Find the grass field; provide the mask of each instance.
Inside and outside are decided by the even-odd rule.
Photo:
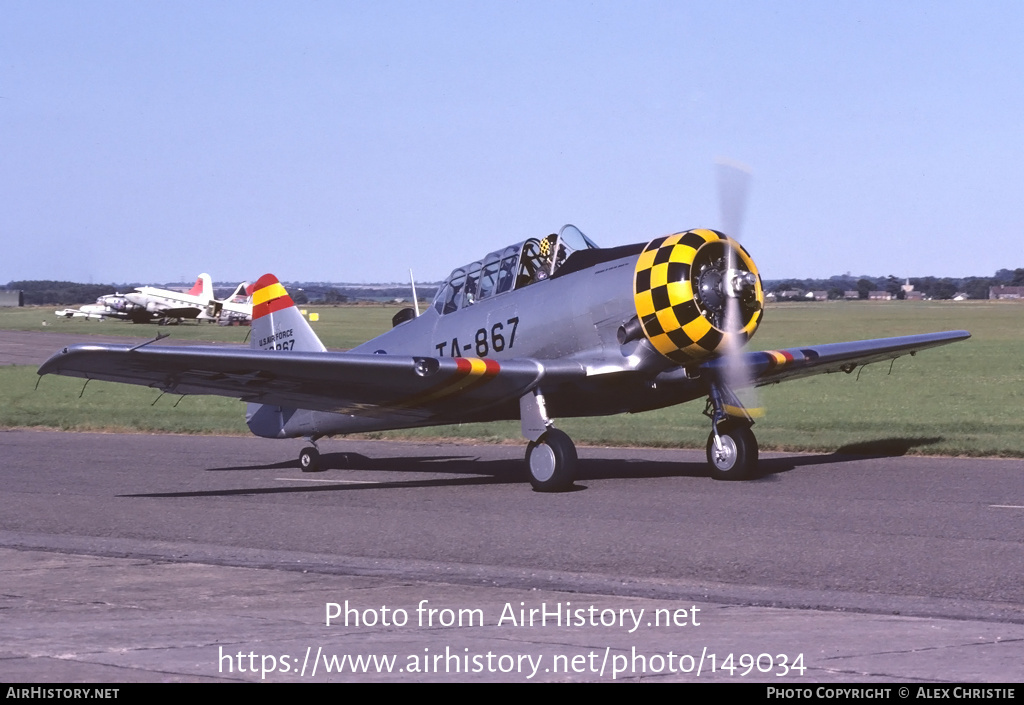
[[[897,360],[890,375],[888,364],[872,365],[853,375],[825,375],[760,389],[767,414],[755,427],[762,449],[1024,457],[1024,304],[993,302],[828,302],[772,305],[751,346],[763,349],[964,328],[972,332],[973,339]],[[35,367],[0,367],[0,387],[5,401],[0,410],[0,427],[37,426],[78,430],[134,430],[191,433],[246,433],[241,403],[223,398],[162,396],[153,390],[92,381],[79,399],[83,381],[48,375],[35,391]],[[581,444],[703,447],[709,429],[701,401],[664,410],[616,417],[559,420],[557,424]],[[119,323],[57,320],[48,309],[0,311],[0,330],[51,330],[151,337],[162,329],[175,337],[207,341],[242,342],[248,329],[190,325],[165,328]],[[322,316],[314,326],[328,348],[348,348],[390,327],[394,306],[311,308]],[[520,439],[518,423],[464,425],[377,434],[386,437],[468,437],[493,440]]]
[[[0,309],[0,330],[41,331],[94,335],[132,336],[142,339],[153,338],[159,333],[169,333],[175,338],[200,342],[243,342],[247,340],[249,327],[224,327],[204,322],[190,322],[169,326],[150,324],[136,324],[115,320],[92,321],[81,319],[65,319],[54,315],[55,307],[36,306],[17,309]],[[317,331],[325,345],[330,348],[348,349],[373,337],[390,328],[392,316],[399,310],[395,305],[369,304],[365,305],[329,307],[306,307],[302,309],[320,314]]]

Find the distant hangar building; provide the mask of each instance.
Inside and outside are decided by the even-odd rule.
[[[0,307],[20,307],[24,306],[24,295],[22,290],[10,290],[2,289],[0,292]]]
[[[989,290],[989,299],[1024,300],[1024,287],[1020,286],[992,286]]]

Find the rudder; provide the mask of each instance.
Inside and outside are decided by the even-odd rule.
[[[252,314],[251,347],[256,350],[280,351],[326,352],[326,349],[305,318],[299,311],[284,287],[273,274],[264,274],[254,285],[252,295]],[[253,403],[248,403],[246,418],[248,427],[257,436],[275,438],[312,434],[312,430],[297,432],[289,423],[297,413],[296,409]]]
[[[201,297],[207,299],[213,299],[213,291],[212,280],[209,274],[201,272],[192,288],[187,292],[189,295]]]
[[[251,348],[261,350],[292,350],[308,352],[325,352],[326,349],[305,318],[299,311],[284,287],[273,274],[264,274],[255,284],[252,299],[253,308],[252,317]]]

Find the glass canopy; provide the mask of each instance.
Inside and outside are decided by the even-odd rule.
[[[556,234],[551,234],[544,238],[532,238],[491,253],[482,259],[454,270],[439,289],[432,305],[438,313],[445,314],[470,306],[485,299],[518,289],[548,278],[556,272],[574,252],[598,247],[573,225],[566,225]]]

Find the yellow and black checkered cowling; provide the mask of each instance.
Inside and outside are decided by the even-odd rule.
[[[750,301],[741,305],[739,339],[741,346],[753,335],[762,317],[764,297],[761,282],[754,262],[738,242],[717,231],[698,228],[651,241],[637,259],[634,277],[634,294],[636,310],[645,335],[658,351],[673,362],[684,364],[724,352],[726,332],[712,323],[715,318],[710,312],[711,302],[703,300],[699,284],[700,271],[717,265],[719,269],[728,247],[734,251],[734,268],[748,271],[756,276],[755,292],[756,302]]]

